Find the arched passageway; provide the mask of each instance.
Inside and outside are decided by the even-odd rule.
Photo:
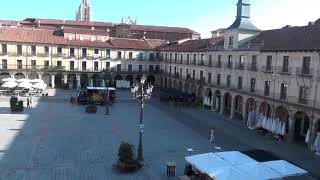
[[[126,78],[126,80],[130,82],[130,86],[133,86],[133,76],[131,75],[127,75]]]
[[[89,84],[89,78],[87,74],[81,74],[80,78],[80,82],[81,88],[87,88],[87,87]]]
[[[59,73],[55,75],[54,80],[55,88],[63,88],[63,75],[60,73]]]
[[[190,90],[191,94],[195,96],[196,94],[197,88],[195,84],[192,84]]]
[[[255,100],[252,98],[248,98],[248,100],[246,102],[245,118],[247,121],[249,113],[251,112],[251,113],[256,111]]]
[[[37,73],[31,73],[30,75],[29,73],[28,79],[32,80],[35,79],[39,79],[39,77]]]
[[[179,81],[178,84],[178,90],[181,92],[183,92],[183,85],[181,81]]]
[[[21,79],[25,78],[25,75],[22,73],[16,73],[14,76],[15,79]]]
[[[76,75],[74,74],[68,74],[67,78],[67,82],[69,86],[69,88],[77,89],[75,88],[77,88],[77,84]]]
[[[101,85],[101,80],[100,76],[101,75],[95,74],[93,75],[92,76],[92,83],[93,87],[100,87]]]
[[[230,92],[229,94],[228,92],[224,94],[223,101],[223,107],[224,105],[223,109],[223,113],[228,116],[230,115],[231,111],[232,95],[231,97]]]
[[[5,73],[1,73],[0,76],[0,83],[2,83],[2,80],[8,78],[12,77],[11,76],[9,73],[3,72]]]
[[[263,114],[262,115],[267,117],[270,118],[272,113],[272,111],[271,107],[268,103],[264,102],[263,101],[260,105],[259,112],[259,114]]]
[[[149,75],[146,80],[146,84],[151,84],[151,85],[155,86],[155,81],[156,81],[154,76],[153,75]]]
[[[189,87],[190,89],[189,83],[186,82],[184,85],[184,89],[183,92],[185,92],[189,94]]]
[[[197,90],[197,95],[196,95],[198,98],[202,98],[203,96],[203,86],[199,86]]]
[[[42,79],[46,85],[47,84],[49,87],[52,87],[52,76],[50,74],[46,73],[45,72],[42,76]]]
[[[301,111],[297,111],[299,112],[296,112],[293,118],[294,120],[294,140],[295,142],[305,144],[305,139],[307,132],[310,127],[310,119],[306,112]]]
[[[234,100],[234,119],[238,119],[243,120],[243,98],[239,95],[237,95]]]

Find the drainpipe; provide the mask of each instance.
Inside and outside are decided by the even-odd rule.
[[[312,115],[310,124],[311,124],[310,130],[311,136],[312,137],[310,143],[309,142],[309,147],[312,151],[313,147],[313,143],[312,143],[316,137],[315,137],[317,133],[316,130],[313,134],[312,129],[313,129],[312,126],[314,119],[314,111],[316,107],[317,94],[318,88],[318,83],[320,76],[319,78],[320,58],[320,51],[318,51],[318,56],[319,62],[318,60],[318,65],[316,73],[316,85],[314,97],[313,106]]]

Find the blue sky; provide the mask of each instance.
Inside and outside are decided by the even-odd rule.
[[[187,27],[201,33],[203,37],[210,37],[210,31],[220,28],[225,28],[233,23],[236,13],[236,6],[237,0],[158,0],[90,0],[93,10],[93,19],[97,21],[107,21],[116,23],[120,22],[122,17],[130,17],[137,18],[138,24],[176,26]],[[320,17],[320,0],[251,0],[251,14],[252,20],[256,26],[263,30],[268,29],[280,28],[286,25],[305,25],[310,21],[314,21]],[[7,19],[20,20],[29,17],[53,18],[60,19],[75,19],[75,12],[81,0],[2,0],[0,8],[0,19]]]

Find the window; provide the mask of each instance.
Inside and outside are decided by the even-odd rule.
[[[201,54],[201,60],[200,64],[203,65],[204,65],[204,54]]]
[[[217,85],[220,86],[221,82],[221,74],[217,74]]]
[[[189,63],[190,58],[190,54],[187,54],[187,60]]]
[[[154,53],[150,53],[149,55],[149,59],[150,61],[154,61],[155,58]]]
[[[44,67],[47,68],[49,67],[49,62],[50,61],[46,60],[44,62]]]
[[[186,76],[189,81],[190,78],[189,69],[186,69]]]
[[[7,44],[2,44],[2,54],[7,54]]]
[[[174,57],[175,63],[176,63],[178,59],[178,53],[175,53],[175,59]]]
[[[95,36],[91,36],[91,41],[95,41],[96,39],[96,37]]]
[[[82,64],[82,70],[85,71],[87,70],[86,63],[86,61],[83,61]]]
[[[142,60],[140,61],[144,60],[144,54],[143,53],[139,53],[139,60]]]
[[[120,72],[121,72],[121,64],[117,64],[116,68],[117,66],[117,71]]]
[[[228,58],[227,68],[231,69],[232,67],[232,55],[229,55]]]
[[[22,60],[17,60],[17,69],[22,69]]]
[[[271,95],[270,94],[270,81],[265,81],[264,95],[267,96]]]
[[[168,58],[168,53],[165,53],[165,60],[169,59]]]
[[[180,60],[182,64],[183,58],[183,54],[180,54]]]
[[[22,53],[22,45],[17,45],[17,54],[21,55]]]
[[[99,62],[95,61],[94,64],[94,71],[98,71],[99,69]]]
[[[288,85],[284,83],[281,83],[280,94],[280,99],[282,100],[286,100],[287,96],[287,93]]]
[[[6,59],[2,59],[2,69],[7,69],[7,60]]]
[[[160,70],[160,66],[158,65],[156,65],[156,72],[159,72]]]
[[[172,52],[171,54],[170,52],[169,57],[170,63],[172,59]]]
[[[178,73],[177,72],[177,67],[174,67],[174,74]]]
[[[48,46],[44,46],[44,52],[45,54],[49,54],[49,47]]]
[[[267,56],[266,66],[266,70],[269,71],[273,70],[272,69],[272,56],[268,55],[270,56]]]
[[[299,96],[299,102],[303,104],[307,104],[308,102],[308,94],[310,90],[309,88],[305,87],[300,87]]]
[[[132,60],[133,58],[133,53],[131,52],[129,52],[129,60]]]
[[[257,56],[255,55],[252,56],[252,61],[251,68],[254,70],[258,69],[257,68]]]
[[[128,72],[132,72],[132,64],[129,64],[128,67]]]
[[[172,67],[170,65],[169,69],[169,73],[171,76],[172,71]]]
[[[204,71],[200,70],[200,80],[202,83],[204,79],[203,72]]]
[[[143,65],[139,65],[139,72],[142,72],[143,70]],[[170,74],[171,72],[171,66],[170,68]]]
[[[31,46],[31,53],[32,55],[36,55],[36,46]]]
[[[195,70],[193,70],[192,79],[195,80],[195,74],[196,76]]]
[[[69,34],[69,40],[73,40],[73,35]]]
[[[222,62],[222,55],[218,55],[218,59],[217,66],[220,67],[221,67],[222,63],[221,60]]]
[[[57,53],[61,55],[62,53],[62,47],[57,47]]]
[[[208,83],[211,83],[212,79],[212,76],[211,78],[212,74],[210,73],[208,73]]]
[[[97,55],[99,54],[99,49],[94,49],[94,54]]]
[[[74,48],[70,48],[70,56],[73,57],[75,56],[75,49]]]
[[[149,65],[149,72],[153,72],[154,70],[154,66],[153,65]]]
[[[118,59],[121,59],[122,56],[122,52],[120,51],[118,51],[117,56]]]
[[[255,78],[251,78],[250,85],[250,92],[253,93],[255,92],[256,83],[256,79]]]
[[[212,57],[212,55],[209,55],[209,60],[208,65],[211,66],[212,66],[212,60],[213,62]]]
[[[193,59],[193,64],[196,64],[196,57],[197,57],[195,53]]]
[[[227,88],[230,88],[231,86],[231,75],[228,75],[227,78]]]
[[[310,67],[311,57],[307,56],[309,57],[303,57],[302,72],[303,74],[307,75],[311,74]]]
[[[244,67],[244,57],[242,54],[239,59],[239,66],[242,70]]]
[[[110,51],[111,53],[110,49],[106,49],[106,57],[109,58],[110,58],[110,53],[111,55]]]
[[[179,74],[181,78],[182,75],[182,68],[180,68],[180,73]]]
[[[109,70],[110,68],[110,62],[108,62],[110,61],[106,62],[106,70]]]
[[[289,56],[285,56],[284,55],[283,60],[282,72],[287,72],[285,73],[289,72]]]
[[[57,67],[61,67],[62,65],[62,61],[57,61]]]
[[[36,66],[36,60],[31,60],[31,66],[34,67]]]
[[[87,57],[87,48],[82,48],[82,57]]]
[[[70,61],[69,64],[70,62],[69,67],[70,65],[70,70],[74,70],[74,61]]]
[[[229,46],[233,46],[233,42],[234,40],[233,36],[230,36],[229,39]]]
[[[243,78],[241,76],[239,77],[238,78],[238,89],[241,90],[242,88],[242,82]]]

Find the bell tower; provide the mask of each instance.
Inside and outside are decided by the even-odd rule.
[[[250,0],[238,0],[237,7],[237,12],[236,19],[233,24],[226,29],[225,36],[225,46],[224,44],[225,49],[235,49],[239,47],[237,46],[246,39],[260,32],[262,30],[258,29],[255,25],[254,26],[250,19],[250,9],[251,3],[250,5]]]
[[[91,6],[89,2],[89,0],[82,0],[82,1],[76,12],[76,20],[79,21],[90,21],[91,19]]]

